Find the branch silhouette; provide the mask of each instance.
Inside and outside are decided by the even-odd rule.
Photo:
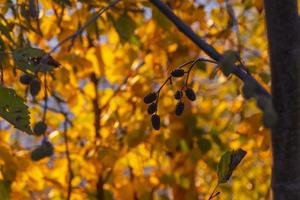
[[[220,61],[222,57],[222,54],[218,52],[215,48],[206,42],[199,36],[186,24],[177,16],[173,13],[173,12],[166,4],[159,0],[148,0],[157,8],[176,26],[179,31],[183,33],[187,37],[210,57],[216,61]],[[236,65],[234,68],[233,73],[236,76],[244,82],[248,81],[249,82],[256,86],[259,94],[271,98],[271,94],[259,83],[246,71],[244,66],[241,67],[241,68]]]

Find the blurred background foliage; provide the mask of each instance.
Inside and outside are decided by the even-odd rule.
[[[54,147],[54,155],[37,162],[30,161],[30,152],[41,143],[42,138],[25,134],[16,129],[0,118],[0,193],[1,199],[49,199],[54,200],[67,199],[67,193],[71,189],[71,199],[165,200],[170,199],[179,200],[208,199],[210,193],[217,182],[217,164],[221,156],[226,150],[242,148],[247,151],[247,155],[228,183],[221,186],[219,199],[237,199],[241,200],[270,199],[271,152],[270,147],[270,132],[261,124],[261,112],[256,106],[253,100],[244,100],[241,94],[241,82],[234,77],[225,78],[212,64],[200,63],[193,69],[189,84],[197,94],[197,100],[193,102],[185,101],[185,112],[178,118],[174,113],[176,102],[173,96],[177,89],[182,86],[184,80],[179,79],[168,85],[161,92],[158,112],[161,118],[161,129],[157,131],[153,130],[143,97],[151,91],[157,90],[173,69],[185,62],[205,55],[153,6],[146,0],[128,0],[122,1],[102,15],[75,39],[73,43],[67,42],[51,55],[62,64],[45,78],[41,77],[42,82],[47,81],[49,106],[45,120],[48,126],[46,134]],[[16,66],[12,59],[11,52],[18,48],[30,46],[42,49],[47,53],[58,43],[80,28],[99,9],[108,5],[109,1],[83,0],[38,0],[39,11],[36,16],[29,12],[32,0],[0,0],[0,56],[4,86],[15,89],[18,95],[25,98],[30,111],[31,125],[43,119],[44,90],[35,99],[30,96],[26,87],[17,80],[23,74]],[[261,0],[164,0],[182,20],[191,26],[193,30],[220,51],[235,50],[239,52],[243,61],[256,79],[269,90],[270,80],[267,46],[264,22],[263,4]]]

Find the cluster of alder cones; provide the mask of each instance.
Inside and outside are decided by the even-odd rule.
[[[159,130],[161,125],[160,121],[160,117],[157,113],[158,103],[159,94],[160,90],[156,92],[152,92],[148,94],[144,97],[144,103],[148,104],[148,108],[147,111],[149,115],[152,115],[151,118],[152,127],[156,130]],[[186,86],[181,89],[182,90],[177,90],[174,96],[174,98],[179,102],[176,104],[175,113],[178,117],[179,116],[183,113],[184,109],[184,104],[183,100],[184,94],[191,101],[195,101],[196,99],[196,95],[193,89]],[[186,72],[182,69],[176,69],[171,72],[171,77],[177,78],[182,77],[188,72]]]

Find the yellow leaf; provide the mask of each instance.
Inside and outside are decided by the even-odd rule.
[[[243,120],[239,125],[238,130],[237,128],[237,133],[242,134],[248,135],[257,134],[261,131],[259,130],[262,125],[262,115],[261,113],[257,113],[252,115],[251,116],[244,119]]]
[[[262,151],[266,151],[270,149],[271,141],[271,136],[270,129],[268,129],[264,128],[261,132],[263,134],[263,138],[261,143],[260,146],[260,147]]]

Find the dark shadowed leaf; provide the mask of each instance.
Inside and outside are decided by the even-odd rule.
[[[136,25],[132,18],[126,14],[125,14],[121,16],[120,16],[114,24],[117,32],[122,40],[128,41],[133,35],[136,27]]]
[[[199,137],[201,138],[198,139],[198,143],[199,149],[200,149],[202,153],[206,153],[212,148],[212,144],[211,143],[208,139],[204,138]]]
[[[234,65],[237,60],[238,56],[237,58],[237,53],[234,51],[230,50],[225,52],[224,53],[219,63],[219,67],[220,66],[222,71],[224,75],[228,77],[233,71],[234,69]]]
[[[20,48],[13,51],[12,56],[13,54],[13,59],[18,68],[24,72],[29,74],[33,74],[38,71],[43,72],[51,71],[58,66],[53,65],[47,62],[52,59],[53,59],[51,56],[46,60],[44,64],[39,63],[40,59],[45,55],[45,52],[41,49],[34,48],[30,47],[23,47],[25,48]]]
[[[218,170],[217,168],[218,178],[218,182],[221,183],[226,183],[230,178],[233,172],[238,165],[244,157],[246,155],[246,151],[242,150],[243,149],[239,149],[237,150],[233,150],[225,152],[222,156],[218,164]]]

